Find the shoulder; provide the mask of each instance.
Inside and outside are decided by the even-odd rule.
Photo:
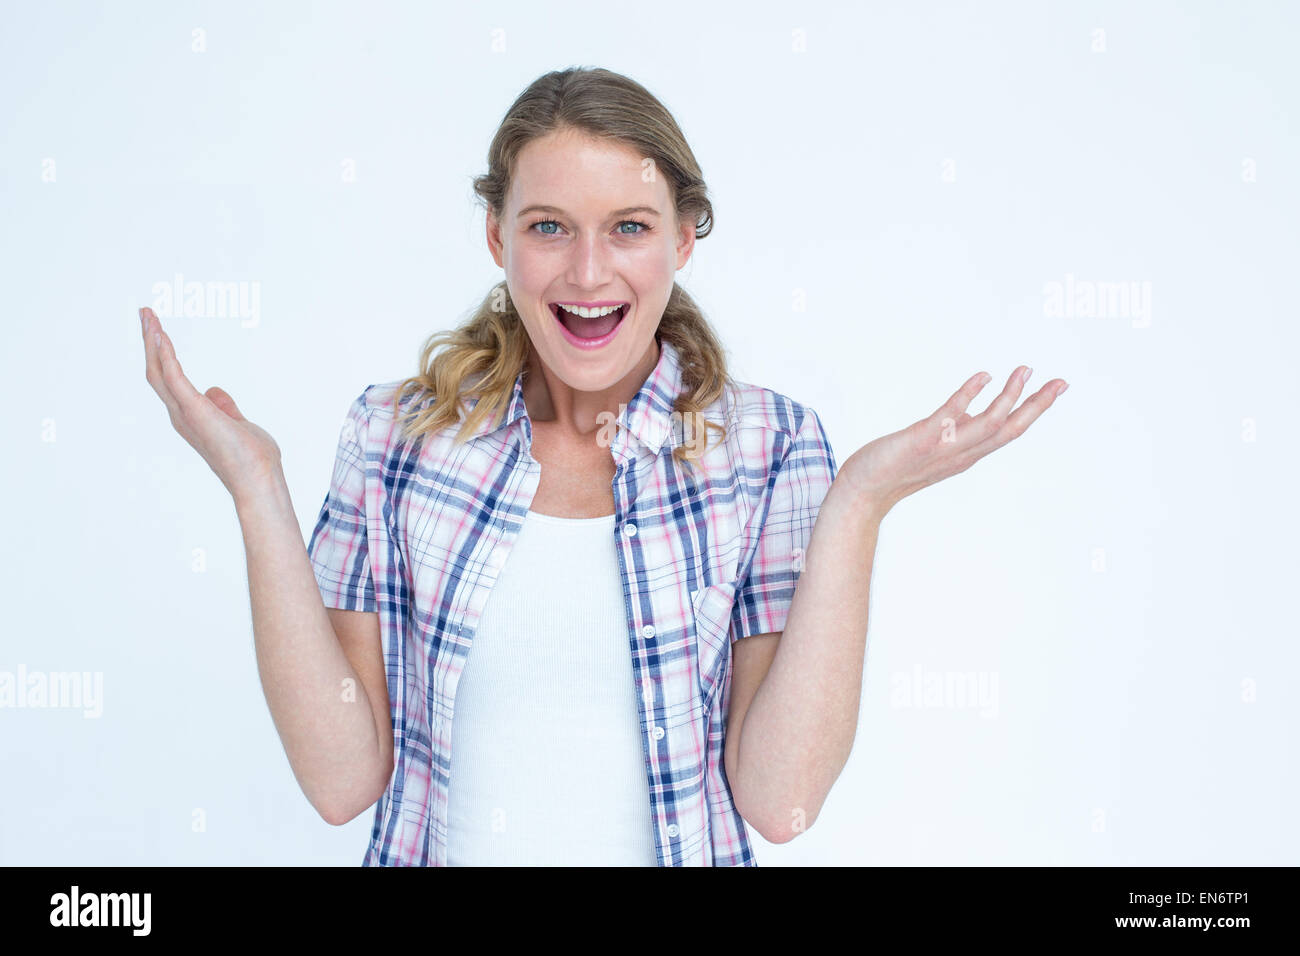
[[[391,381],[372,384],[365,388],[359,399],[372,414],[378,417],[393,418],[399,410],[398,399],[398,391],[403,379],[396,379]],[[432,394],[422,389],[408,388],[400,400],[400,411],[406,411],[417,405],[422,406],[433,401]]]
[[[729,430],[766,432],[768,440],[779,436],[792,443],[801,435],[812,435],[824,441],[820,418],[812,407],[770,388],[729,378],[723,395],[715,405],[716,413]]]
[[[358,445],[369,455],[387,453],[399,439],[398,413],[407,411],[423,401],[432,401],[431,396],[412,394],[410,390],[402,397],[400,408],[397,403],[397,394],[401,379],[388,382],[370,384],[352,399],[343,418],[340,439],[346,444]]]
[[[726,433],[717,444],[711,436],[708,451],[699,459],[703,470],[703,484],[714,507],[725,516],[730,508],[740,517],[741,525],[761,529],[774,515],[778,524],[790,521],[790,515],[816,508],[837,473],[836,458],[817,413],[811,406],[773,389],[730,379],[722,396],[706,417],[726,426]]]
[[[433,403],[434,397],[429,391],[408,387],[399,399],[398,394],[402,379],[368,385],[357,399],[356,403],[372,426],[392,426],[400,415],[422,410]]]

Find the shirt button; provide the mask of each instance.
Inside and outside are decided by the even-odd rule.
[[[636,525],[632,523],[628,523],[624,525],[624,534],[628,537],[633,537],[636,535],[637,531]]]
[[[641,632],[644,637],[649,638],[654,637],[656,633],[656,629],[651,625],[647,624],[642,628]]]
[[[654,739],[658,740],[663,738],[665,734],[663,727],[659,726],[655,726],[652,731],[652,735]]]
[[[667,828],[667,832],[670,837],[676,837],[679,832],[679,827],[675,824],[669,824]]]

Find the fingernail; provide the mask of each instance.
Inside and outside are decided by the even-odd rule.
[[[1026,367],[1022,374],[1021,381],[1022,383],[1027,382],[1033,371],[1032,367]]]
[[[147,318],[146,313],[143,307],[138,310],[141,323],[143,328],[147,323]]]
[[[1056,393],[1058,396],[1068,389],[1069,385],[1067,381],[1061,385]]]

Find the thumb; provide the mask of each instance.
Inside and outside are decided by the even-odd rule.
[[[238,421],[246,421],[233,399],[220,387],[212,386],[204,394],[226,414]]]

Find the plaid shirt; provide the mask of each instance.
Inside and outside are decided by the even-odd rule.
[[[697,461],[698,474],[672,459],[671,449],[684,442],[681,417],[670,413],[681,384],[678,350],[664,341],[656,368],[618,417],[613,434],[615,532],[627,612],[627,633],[639,706],[641,735],[659,865],[757,865],[745,825],[733,802],[724,766],[733,640],[783,630],[817,512],[837,471],[834,455],[815,411],[769,389],[732,381],[705,416],[728,427],[728,436]],[[369,386],[352,404],[345,419],[330,486],[307,549],[326,607],[379,613],[395,742],[395,771],[377,805],[369,847],[361,865],[446,865],[450,749],[456,688],[482,611],[538,487],[541,467],[529,454],[533,429],[524,402],[521,372],[502,423],[484,423],[467,443],[453,447],[454,426],[405,444],[396,441],[392,402],[397,382]],[[405,402],[433,400],[407,395]]]

